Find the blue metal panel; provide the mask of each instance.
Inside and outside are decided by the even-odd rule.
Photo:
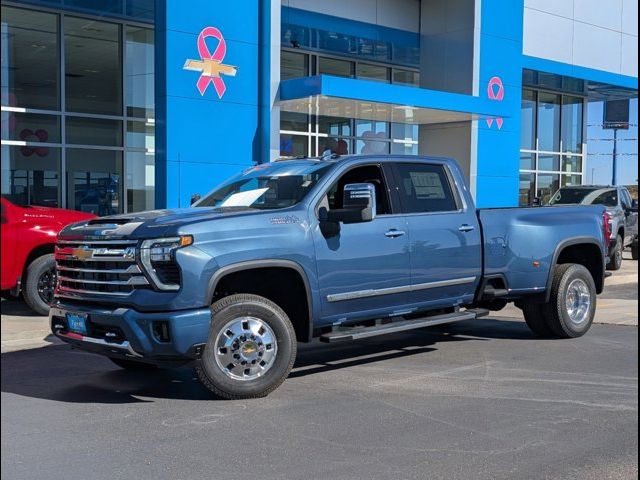
[[[522,86],[522,44],[524,0],[482,0],[481,15],[479,96],[499,105],[504,116],[487,121],[479,121],[478,129],[477,152],[476,201],[479,207],[518,206],[519,174],[518,172],[520,117]],[[490,94],[488,89],[491,78],[497,78],[503,86],[503,98],[497,95],[498,89],[495,85]]]
[[[156,97],[157,119],[156,146],[156,206],[161,207],[188,206],[191,194],[207,192],[234,171],[267,158],[270,126],[268,89],[271,64],[269,55],[271,16],[271,0],[252,0],[244,2],[242,9],[236,4],[195,0],[187,3],[174,0],[156,2]],[[203,71],[184,68],[186,60],[210,60],[237,68],[236,75],[220,75],[226,89],[222,92],[208,77],[204,78],[204,89],[196,87]],[[213,35],[200,33],[207,27],[218,29],[226,45],[226,53],[216,52],[222,42]],[[202,46],[198,47],[203,38],[208,53],[203,57]],[[203,68],[201,64],[193,64],[197,68]]]
[[[564,63],[525,55],[522,58],[524,68],[566,76],[577,78],[594,82],[603,83],[620,87],[636,90],[638,89],[638,78],[623,75]]]

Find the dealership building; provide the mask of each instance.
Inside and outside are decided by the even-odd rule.
[[[460,163],[480,207],[531,205],[536,198],[544,202],[559,186],[589,184],[588,110],[593,105],[614,100],[629,100],[637,116],[637,0],[248,0],[225,2],[205,0],[76,0],[2,1],[1,19],[2,194],[17,203],[65,207],[103,215],[156,208],[188,206],[193,195],[206,193],[221,181],[246,167],[280,157],[311,156],[327,154],[419,154],[453,157]]]

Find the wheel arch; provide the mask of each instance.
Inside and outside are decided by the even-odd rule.
[[[575,237],[561,242],[555,249],[548,275],[545,294],[545,302],[549,302],[550,298],[554,271],[557,265],[568,263],[575,263],[580,264],[589,270],[594,280],[598,294],[602,293],[604,288],[605,268],[605,259],[600,242],[595,237]],[[598,256],[599,260],[593,260],[595,252]]]
[[[254,272],[260,273],[268,270],[294,273],[299,279],[304,291],[304,297],[305,303],[304,308],[305,318],[302,319],[289,317],[293,324],[298,340],[306,342],[310,341],[313,335],[313,301],[308,277],[303,267],[295,261],[282,259],[263,259],[240,262],[223,266],[216,271],[211,278],[207,290],[207,297],[210,303],[215,302],[218,291],[218,287],[222,285],[225,280],[230,278],[235,274]],[[252,288],[248,288],[247,291],[239,291],[234,293],[251,293],[262,294],[277,304],[289,314],[290,312],[274,298]]]
[[[21,275],[21,281],[24,281],[28,267],[34,260],[44,255],[51,254],[55,253],[55,243],[46,243],[35,246],[28,254],[23,265]]]

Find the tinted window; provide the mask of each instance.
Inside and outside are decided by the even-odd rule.
[[[458,209],[455,198],[444,167],[440,165],[406,164],[400,164],[396,167],[398,174],[398,190],[402,207],[404,213],[454,211]]]
[[[377,166],[370,165],[358,167],[348,171],[339,178],[332,186],[327,193],[324,206],[330,210],[343,208],[343,195],[345,185],[356,183],[369,183],[374,186],[376,193],[376,215],[383,215],[391,213],[388,191],[381,169]]]

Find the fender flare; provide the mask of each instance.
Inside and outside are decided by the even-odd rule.
[[[602,271],[603,273],[601,283],[601,285],[596,285],[596,290],[601,292],[604,286],[604,274],[606,267],[606,260],[605,256],[602,252],[602,244],[594,237],[576,237],[564,240],[557,245],[551,261],[545,291],[545,302],[550,302],[551,288],[553,280],[553,275],[559,256],[564,249],[573,245],[584,244],[591,244],[597,246],[601,254]]]
[[[313,335],[313,301],[308,278],[306,272],[300,264],[292,260],[280,259],[261,259],[259,260],[252,260],[234,263],[221,267],[215,271],[210,280],[207,290],[207,299],[211,300],[219,281],[225,276],[229,274],[241,271],[264,268],[287,268],[295,271],[300,275],[305,289],[308,312],[308,337],[307,341],[310,341]]]

